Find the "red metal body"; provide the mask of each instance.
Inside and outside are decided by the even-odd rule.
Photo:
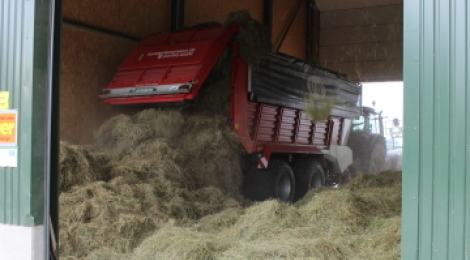
[[[238,30],[237,26],[227,28],[219,27],[186,30],[165,35],[154,35],[141,41],[125,60],[107,89],[115,89],[154,85],[182,84],[190,82],[194,84],[189,93],[181,94],[155,95],[132,97],[108,98],[104,101],[113,104],[133,104],[178,102],[193,99],[197,94],[202,84],[225,48],[233,34]],[[250,101],[248,91],[249,67],[238,55],[238,43],[232,42],[232,80],[231,109],[232,131],[236,134],[247,153],[254,153],[259,152],[261,156],[259,164],[259,168],[266,168],[270,157],[272,153],[286,153],[323,154],[323,150],[327,150],[330,145],[339,145],[342,119],[338,117],[330,117],[330,120],[313,122],[307,118],[305,112],[295,109],[254,102]]]
[[[235,45],[232,58],[233,62],[232,83],[231,108],[232,131],[238,136],[240,141],[244,148],[248,153],[260,152],[262,156],[268,161],[272,153],[294,153],[323,154],[322,150],[327,150],[329,145],[334,145],[339,144],[342,120],[338,117],[330,117],[330,120],[325,121],[313,122],[307,118],[305,112],[300,110],[249,101],[248,86],[248,66],[241,58],[236,55],[237,46]],[[260,162],[260,168],[267,168],[267,163]]]
[[[192,83],[193,85],[189,93],[181,94],[157,95],[110,98],[106,98],[105,102],[112,104],[130,104],[179,102],[194,99],[198,91],[234,33],[240,28],[235,25],[227,28],[221,27],[198,28],[173,32],[166,34],[158,34],[144,38],[129,54],[120,66],[118,72],[105,90],[150,86]]]

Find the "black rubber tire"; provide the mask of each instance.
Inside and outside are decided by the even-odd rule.
[[[372,147],[368,158],[364,158],[364,159],[367,163],[366,168],[365,166],[364,171],[367,173],[373,173],[373,174],[382,172],[385,168],[386,160],[386,147],[384,143],[382,142],[376,141]]]
[[[269,172],[266,170],[257,169],[256,166],[252,166],[245,172],[244,177],[243,186],[242,191],[243,189],[243,195],[248,199],[252,201],[263,201],[268,199],[272,197],[273,192],[271,186],[269,185],[271,177],[269,176]]]
[[[303,197],[309,190],[321,187],[325,185],[325,177],[324,170],[319,162],[312,158],[307,157],[295,160],[293,166],[295,178],[296,187],[296,191],[294,201],[296,201]]]
[[[280,160],[272,160],[269,164],[268,168],[269,174],[271,178],[271,186],[273,190],[273,194],[272,197],[280,201],[285,202],[293,202],[295,194],[295,180],[293,172],[291,168],[287,162]]]
[[[253,201],[263,201],[269,199],[276,199],[283,202],[292,202],[295,195],[295,180],[293,172],[288,163],[281,160],[270,160],[268,169],[264,170],[257,169],[253,167],[248,170],[245,175],[243,187],[243,193],[245,197]]]

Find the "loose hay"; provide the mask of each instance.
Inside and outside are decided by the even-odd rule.
[[[283,204],[277,201],[267,201],[255,204],[245,209],[233,207],[213,215],[209,215],[190,225],[179,226],[172,221],[151,235],[130,254],[127,259],[255,259],[358,259],[398,259],[400,255],[400,203],[401,199],[399,193],[400,181],[382,185],[388,180],[397,178],[398,173],[392,173],[395,177],[388,176],[384,173],[377,176],[375,184],[370,183],[370,187],[352,188],[347,186],[339,189],[325,188],[318,191],[311,191],[305,198],[294,205]],[[365,175],[358,178],[373,178]]]
[[[324,188],[311,191],[293,206],[275,201],[267,201],[243,208],[245,202],[239,191],[241,183],[241,158],[242,150],[236,137],[229,129],[228,116],[230,88],[228,50],[217,64],[193,106],[182,109],[147,109],[133,116],[120,115],[109,120],[96,131],[96,145],[88,148],[61,143],[60,164],[60,259],[113,260],[166,259],[397,259],[400,253],[400,234],[401,172],[391,172],[375,175],[361,175],[346,186],[338,189]],[[241,24],[241,29],[237,37],[241,44],[240,54],[248,63],[255,65],[263,55],[271,50],[270,41],[261,24],[252,19],[246,11],[231,13],[226,25]]]
[[[248,11],[244,10],[230,13],[225,24],[227,26],[235,24],[240,24],[240,29],[236,36],[236,40],[240,43],[239,53],[243,60],[249,64],[256,65],[260,61],[262,57],[266,55],[272,51],[271,41],[269,32],[265,26],[261,23],[251,18],[251,16]]]
[[[88,149],[61,143],[61,162],[73,169],[83,164],[85,175],[65,170],[61,177],[63,183],[69,181],[60,197],[60,238],[61,254],[65,257],[83,258],[94,252],[90,257],[104,257],[107,248],[116,253],[130,253],[140,242],[143,238],[169,221],[179,226],[190,226],[197,220],[207,215],[214,214],[228,208],[238,208],[242,199],[239,190],[241,171],[240,161],[241,151],[238,141],[230,130],[226,117],[210,117],[206,115],[193,115],[185,117],[180,111],[150,109],[141,112],[132,117],[120,115],[105,123],[97,133],[97,138],[103,138],[92,148]],[[132,133],[114,129],[121,126]],[[96,174],[100,169],[105,169],[105,174]],[[99,155],[100,160],[94,160],[94,154]],[[81,184],[71,190],[72,184]],[[111,259],[119,257],[114,254]],[[170,132],[166,127],[175,130]]]
[[[242,181],[242,165],[241,158],[242,150],[237,137],[230,129],[226,118],[218,115],[211,117],[194,115],[188,118],[182,140],[182,145],[181,150],[185,152],[181,155],[180,165],[184,166],[184,171],[194,178],[197,187],[215,186],[226,192],[230,196],[240,199],[240,188]]]
[[[74,186],[80,185],[99,180],[103,180],[108,178],[107,171],[103,166],[107,161],[104,155],[100,154],[92,153],[84,147],[70,144],[66,142],[60,142],[59,157],[59,192],[67,191]]]
[[[121,195],[112,190],[110,186],[103,182],[95,182],[61,194],[59,199],[60,215],[60,253],[65,256],[70,255],[78,257],[84,257],[89,251],[101,248],[108,248],[120,253],[125,253],[130,251],[136,246],[149,230],[154,228],[152,223],[148,217],[142,214],[141,202],[138,199]]]
[[[328,120],[329,116],[331,115],[331,111],[334,106],[334,100],[331,98],[323,97],[319,99],[320,98],[313,96],[315,95],[309,95],[305,100],[306,105],[305,110],[305,111],[307,115],[311,120],[316,121]]]

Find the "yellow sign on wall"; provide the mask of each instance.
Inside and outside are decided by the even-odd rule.
[[[9,92],[7,91],[0,91],[0,110],[5,110],[9,109]]]
[[[13,146],[17,144],[17,111],[13,110],[3,110],[5,111],[0,111],[0,146]]]

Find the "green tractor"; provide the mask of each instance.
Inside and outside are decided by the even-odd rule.
[[[383,119],[381,112],[377,112],[374,108],[368,107],[362,107],[362,115],[356,120],[352,121],[352,127],[348,141],[348,145],[353,152],[353,166],[357,171],[365,173],[378,173],[385,170],[387,149],[386,151],[386,141],[384,135],[384,128]]]

